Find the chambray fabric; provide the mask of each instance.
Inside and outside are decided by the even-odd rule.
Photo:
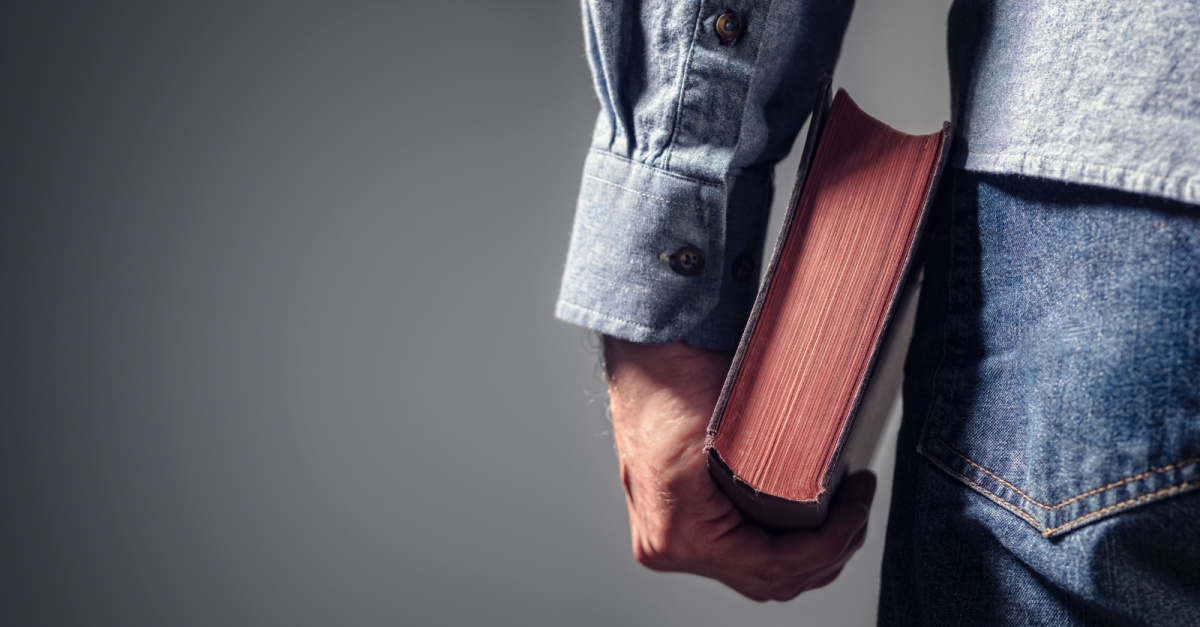
[[[730,350],[736,346],[755,294],[772,191],[772,168],[788,151],[814,101],[817,77],[833,69],[853,4],[849,1],[813,2],[714,1],[650,2],[588,0],[582,3],[587,49],[601,106],[584,172],[571,243],[556,313],[563,320],[631,341],[661,343],[682,339],[697,347]],[[671,270],[666,258],[685,244],[698,247],[705,258],[703,273],[685,278]],[[732,46],[722,46],[714,28],[718,16],[729,10],[738,12],[744,25],[742,34]],[[734,279],[734,264],[747,258],[756,271],[740,282]]]
[[[948,33],[954,117],[959,130],[952,163],[970,170],[1019,174],[1095,185],[1200,204],[1200,32],[1200,0],[957,0],[950,13]]]
[[[682,339],[698,347],[730,350],[736,345],[755,293],[755,281],[734,281],[733,267],[747,257],[760,270],[773,164],[786,154],[812,105],[817,76],[834,68],[853,3],[847,0],[763,0],[654,2],[583,0],[584,31],[601,107],[583,177],[572,239],[555,314],[564,320],[631,341],[659,343]],[[1196,0],[958,0],[950,13],[949,48],[954,123],[959,127],[952,162],[971,170],[1020,174],[1095,185],[1200,203],[1200,5]],[[685,244],[697,247],[707,260],[702,274],[685,278],[672,271],[665,259]],[[743,33],[732,46],[722,46],[714,30],[718,15],[733,10],[742,17]]]
[[[904,386],[905,415],[898,446],[880,606],[880,625],[1200,625],[1200,482],[1200,207],[1104,189],[1025,177],[955,171],[934,219],[914,339],[909,353]]]

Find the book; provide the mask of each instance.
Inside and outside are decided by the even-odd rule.
[[[830,79],[822,78],[794,188],[778,240],[711,421],[705,447],[710,474],[746,516],[766,526],[779,529],[813,528],[822,522],[842,477],[868,464],[901,381],[903,361],[915,314],[916,284],[914,266],[926,219],[949,149],[953,128],[949,122],[937,133],[920,136],[899,132],[862,111],[842,89],[830,102]]]

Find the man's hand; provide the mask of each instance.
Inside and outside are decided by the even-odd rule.
[[[605,337],[604,350],[613,424],[630,518],[634,557],[652,570],[689,572],[716,579],[755,601],[788,600],[805,591],[831,583],[864,540],[870,504],[875,488],[875,476],[869,472],[859,473],[845,480],[824,524],[817,530],[772,534],[746,520],[708,475],[703,449],[706,429],[731,361],[731,355],[692,348],[680,342],[662,346],[637,344]]]

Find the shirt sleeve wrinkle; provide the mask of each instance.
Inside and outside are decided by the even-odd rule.
[[[583,15],[587,51],[601,105],[581,186],[568,258],[556,313],[561,319],[632,341],[660,343],[682,339],[704,348],[729,349],[736,345],[755,294],[771,194],[770,169],[787,152],[811,105],[818,75],[833,68],[852,2],[758,1],[635,2],[627,0],[584,0]],[[723,45],[714,28],[718,17],[729,11],[736,12],[741,28],[732,45]],[[702,262],[684,274],[669,263],[673,253],[698,249]],[[747,263],[755,270],[748,280]]]

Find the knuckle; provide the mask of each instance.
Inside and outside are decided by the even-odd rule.
[[[652,570],[661,571],[672,570],[679,558],[678,544],[671,533],[663,532],[643,535],[634,543],[633,550],[636,561],[643,566]]]
[[[658,554],[642,543],[635,543],[633,547],[633,553],[636,561],[641,565],[652,570],[661,570]]]
[[[757,575],[757,579],[767,588],[773,590],[782,585],[790,578],[790,572],[783,564],[768,564],[759,568]]]

